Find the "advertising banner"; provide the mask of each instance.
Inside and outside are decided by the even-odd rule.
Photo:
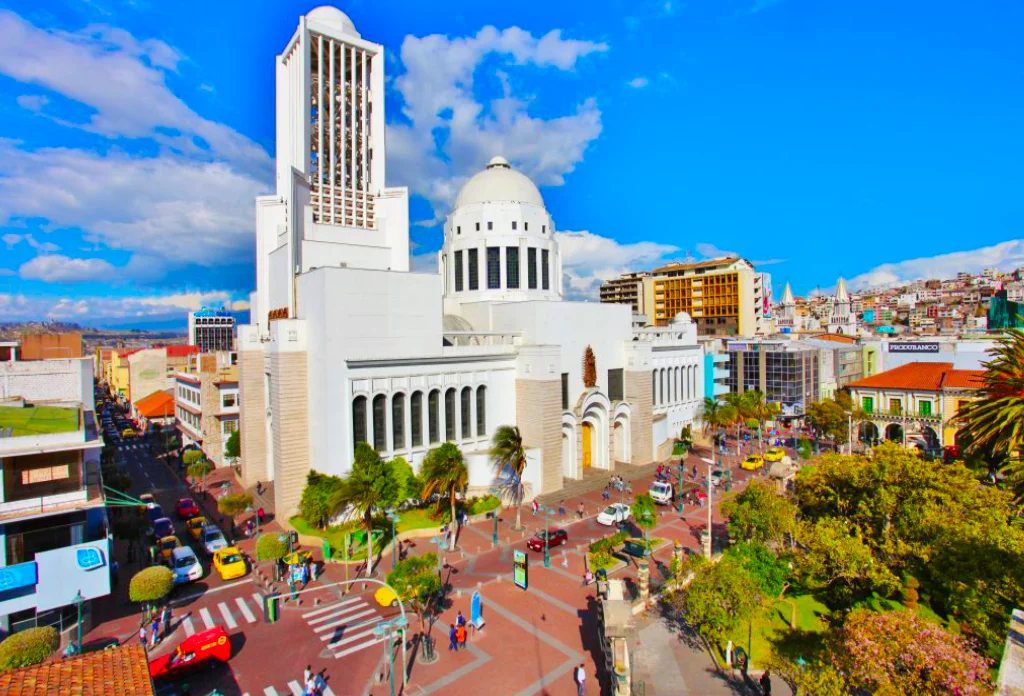
[[[888,353],[939,353],[939,343],[933,342],[891,342],[887,344]]]
[[[528,568],[527,555],[524,551],[514,550],[514,584],[525,591],[528,587]]]

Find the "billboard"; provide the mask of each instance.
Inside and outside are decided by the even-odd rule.
[[[887,349],[889,353],[937,353],[941,350],[938,342],[892,342],[887,344]]]
[[[527,555],[524,551],[514,550],[514,568],[513,579],[516,586],[524,590],[528,589],[528,568]]]

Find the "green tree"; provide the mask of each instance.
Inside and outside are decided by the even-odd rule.
[[[253,504],[253,498],[249,495],[244,493],[226,494],[219,498],[217,504],[219,513],[233,517],[242,514],[251,508]]]
[[[899,585],[898,579],[887,566],[877,560],[861,536],[859,528],[851,521],[835,518],[826,518],[806,525],[804,531],[799,534],[804,550],[797,558],[797,572],[809,589],[825,591],[832,606],[843,608],[851,606],[856,600],[875,591],[886,596],[892,593]]]
[[[194,486],[198,480],[203,480],[205,483],[205,478],[213,469],[213,465],[209,460],[202,458],[195,461],[188,465],[187,474],[192,480]]]
[[[278,560],[285,557],[288,553],[288,542],[281,539],[282,534],[276,533],[266,533],[260,535],[257,540],[256,547],[256,555],[259,560]]]
[[[398,497],[398,502],[403,502],[412,498],[418,498],[422,491],[423,486],[422,482],[415,474],[412,467],[404,457],[396,456],[392,461],[393,474],[398,482],[400,491]]]
[[[846,686],[846,681],[843,676],[835,666],[829,662],[814,660],[799,663],[784,656],[773,654],[766,662],[766,667],[779,674],[797,694],[813,696],[846,696],[850,693]]]
[[[133,602],[142,603],[146,609],[164,599],[172,591],[174,584],[174,574],[169,567],[156,565],[141,570],[131,578],[129,586],[129,599]]]
[[[526,453],[521,433],[517,426],[504,425],[497,428],[492,439],[490,454],[500,489],[503,495],[516,509],[515,531],[523,528],[521,521],[521,507],[525,492],[523,476],[527,462]]]
[[[56,628],[49,626],[30,628],[11,634],[0,643],[0,672],[42,663],[56,651],[60,644],[60,638]]]
[[[422,498],[426,499],[436,493],[449,503],[451,515],[449,549],[454,549],[456,542],[456,494],[465,489],[468,484],[468,470],[460,450],[454,443],[446,442],[428,452],[423,461],[421,469],[423,484]]]
[[[796,505],[787,498],[777,492],[773,486],[767,482],[757,479],[752,479],[747,488],[738,493],[726,495],[721,506],[722,514],[727,517],[730,536],[734,539],[759,543],[778,549],[783,543],[788,535],[792,535],[795,530],[798,511]]]
[[[725,553],[717,563],[712,563],[699,555],[692,555],[683,566],[680,576],[685,577],[692,572],[694,577],[685,589],[672,594],[669,601],[675,609],[681,613],[688,624],[696,629],[700,636],[711,643],[722,645],[730,633],[741,624],[754,616],[761,606],[762,596],[759,584],[735,556]]]
[[[691,425],[689,424],[683,426],[680,432],[678,440],[681,445],[688,451],[693,448],[693,434]]]
[[[194,449],[190,449],[183,454],[182,459],[183,464],[188,467],[196,462],[206,459],[205,454],[200,450]]]
[[[631,508],[632,517],[635,523],[643,530],[645,540],[648,544],[648,552],[650,551],[649,544],[647,537],[648,532],[656,527],[658,515],[658,509],[653,497],[646,493],[637,495]]]
[[[810,404],[806,411],[806,419],[814,428],[816,432],[834,439],[838,443],[842,444],[848,442],[849,424],[849,413],[835,399],[824,399]]]
[[[402,598],[420,619],[421,634],[426,632],[426,616],[441,588],[441,580],[437,572],[437,554],[429,553],[422,556],[411,556],[399,562],[387,576],[387,582]]]
[[[241,457],[240,446],[240,430],[236,430],[232,432],[225,444],[224,456],[231,460],[235,460]]]
[[[779,597],[783,592],[786,586],[786,581],[790,573],[788,561],[775,555],[768,547],[760,543],[745,542],[737,545],[728,551],[744,568],[747,572],[758,584],[764,596],[769,597]]]
[[[373,574],[374,558],[372,545],[373,517],[374,508],[390,508],[398,502],[399,484],[393,474],[393,468],[390,462],[383,461],[378,453],[364,441],[356,446],[352,470],[334,496],[330,507],[332,516],[342,510],[349,508],[362,519],[367,538],[367,574]]]
[[[703,424],[702,428],[706,436],[710,430],[716,433],[721,429],[733,423],[733,413],[731,408],[728,404],[711,397],[704,397],[703,404],[702,420]]]
[[[300,498],[299,511],[306,522],[315,527],[321,529],[325,528],[332,514],[335,497],[344,485],[343,481],[338,477],[311,470],[307,475],[307,481]]]
[[[756,421],[755,425],[758,431],[758,438],[763,451],[763,432],[766,421],[771,420],[780,413],[780,408],[777,403],[767,401],[764,393],[759,390],[752,390],[744,393],[743,398],[746,408],[746,416]]]

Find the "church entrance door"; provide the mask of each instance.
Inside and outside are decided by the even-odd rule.
[[[582,465],[585,470],[592,466],[592,442],[593,428],[590,423],[584,423],[582,427]]]

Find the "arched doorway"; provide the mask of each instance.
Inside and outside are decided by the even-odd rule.
[[[887,426],[885,430],[885,439],[891,441],[898,441],[902,442],[903,438],[903,427],[895,422]]]
[[[941,451],[941,444],[938,436],[935,430],[929,426],[922,426],[921,431],[921,436],[925,443],[925,452],[931,455],[935,455]]]
[[[584,422],[582,426],[582,468],[585,470],[590,468],[593,464],[593,426],[588,422]]]
[[[861,443],[872,444],[878,439],[879,435],[878,427],[873,423],[869,421],[866,421],[859,424],[858,429],[858,438]]]

